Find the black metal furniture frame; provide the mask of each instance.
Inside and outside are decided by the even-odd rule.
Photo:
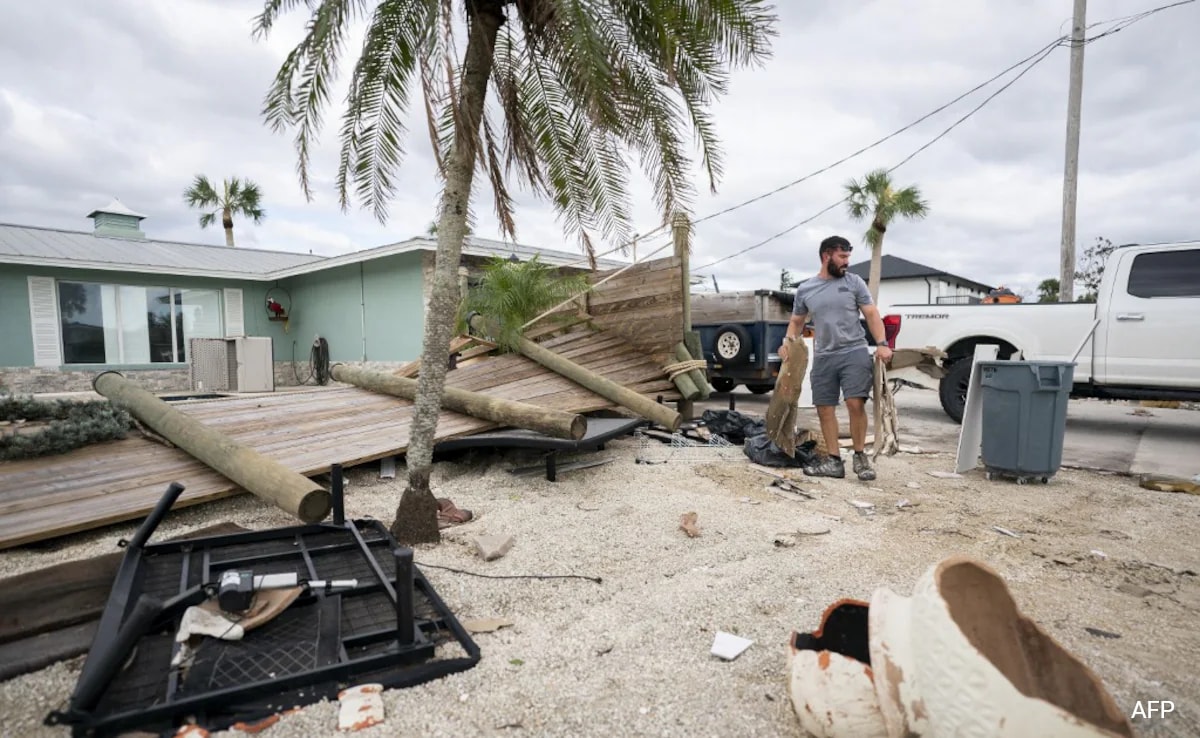
[[[558,464],[558,454],[568,452],[603,450],[607,442],[648,424],[645,419],[613,418],[589,418],[586,434],[579,440],[560,439],[535,431],[524,429],[511,429],[482,433],[450,439],[436,443],[434,453],[476,448],[525,448],[549,451],[545,457],[545,478],[553,483],[557,480]]]
[[[66,710],[49,713],[45,723],[72,725],[74,735],[110,735],[136,729],[169,734],[189,720],[213,731],[328,698],[351,684],[376,682],[390,688],[410,686],[472,668],[480,659],[479,648],[413,563],[411,548],[401,547],[378,520],[344,520],[342,468],[334,464],[332,476],[333,522],[151,544],[147,541],[184,488],[173,482],[130,541],[120,543],[127,548],[91,648]],[[196,648],[191,666],[184,670],[170,666],[181,645],[174,640],[185,607],[205,601],[224,570],[247,570],[260,574],[295,572],[301,581],[357,578],[359,586],[339,592],[310,587],[282,613],[234,641],[205,637]],[[435,660],[436,645],[455,640],[465,655]]]

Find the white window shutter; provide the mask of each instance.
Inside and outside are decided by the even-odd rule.
[[[28,280],[31,323],[35,366],[57,368],[62,365],[62,356],[60,338],[60,327],[55,279],[48,277],[37,277],[29,276]]]
[[[237,337],[245,335],[243,297],[243,290],[235,288],[227,288],[223,290],[224,296],[224,309],[225,337]]]

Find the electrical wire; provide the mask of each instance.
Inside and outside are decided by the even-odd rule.
[[[890,173],[912,160],[916,156],[927,149],[975,114],[1005,90],[1047,58],[1060,46],[1070,46],[1073,42],[1069,37],[1063,36],[1048,44],[1034,54],[1011,66],[1004,71],[935,111],[940,111],[1024,64],[1025,68],[971,110],[932,139],[886,170]],[[848,201],[849,195],[806,218],[750,246],[727,256],[694,268],[700,271],[740,256],[780,238],[811,222]],[[1120,24],[1109,30],[1084,39],[1085,45],[1115,33],[1159,12],[1195,2],[1197,0],[1179,0],[1181,1],[1110,21],[1099,22],[1088,27],[1115,23]],[[735,209],[744,205],[738,205],[711,216],[706,216],[705,220]],[[905,131],[934,113],[931,113],[897,132]],[[789,186],[785,186],[757,198],[761,199]],[[891,138],[893,134],[880,141]]]
[[[599,577],[580,575],[492,575],[484,574],[448,567],[419,562],[415,562],[417,566],[424,568],[432,568],[489,579],[530,579],[541,580],[564,579],[581,579],[594,582],[601,585],[603,580]]]

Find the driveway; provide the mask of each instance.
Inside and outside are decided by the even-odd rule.
[[[1063,465],[1132,474],[1150,473],[1191,479],[1200,473],[1200,411],[1177,409],[1142,408],[1133,403],[1072,400],[1069,406],[1063,453]],[[935,392],[905,386],[895,396],[900,425],[901,442],[927,450],[956,453],[960,428],[942,410]],[[716,393],[707,401],[697,404],[697,415],[704,409],[728,409],[731,394],[739,411],[764,416],[770,395],[757,396],[744,392]],[[802,408],[799,422],[814,429],[818,428],[815,410]],[[843,434],[848,430],[844,407],[839,410]]]

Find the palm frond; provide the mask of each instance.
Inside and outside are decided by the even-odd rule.
[[[505,350],[514,350],[522,336],[525,323],[566,300],[585,291],[590,283],[583,273],[561,275],[555,268],[542,263],[536,256],[529,261],[514,262],[502,257],[493,257],[483,267],[479,284],[469,292],[459,316],[459,331],[465,330],[465,315],[473,311],[485,316],[495,328],[494,340]],[[568,316],[563,311],[548,316],[547,320],[559,320]]]
[[[183,196],[186,203],[192,208],[201,208],[216,207],[219,203],[219,197],[206,176],[197,174],[192,184],[184,192]]]
[[[277,133],[295,127],[294,145],[297,152],[297,170],[302,190],[308,200],[312,198],[309,176],[310,146],[320,130],[323,111],[329,100],[329,89],[336,76],[337,66],[349,28],[358,15],[366,10],[366,0],[306,0],[306,5],[313,9],[312,16],[306,27],[306,35],[285,58],[264,100],[264,116],[271,127]],[[260,36],[266,37],[279,13],[298,4],[293,0],[268,0],[267,7],[257,21],[256,28]]]
[[[361,55],[352,73],[340,135],[341,149],[336,179],[340,204],[344,211],[349,208],[351,182],[364,207],[369,207],[380,222],[386,222],[388,203],[396,191],[396,177],[404,152],[403,140],[407,133],[405,122],[410,102],[410,87],[418,72],[429,29],[436,25],[441,0],[386,0],[377,7],[366,31]]]
[[[215,211],[207,212],[201,214],[199,218],[199,224],[202,229],[206,229],[211,226],[216,222],[217,215]]]

